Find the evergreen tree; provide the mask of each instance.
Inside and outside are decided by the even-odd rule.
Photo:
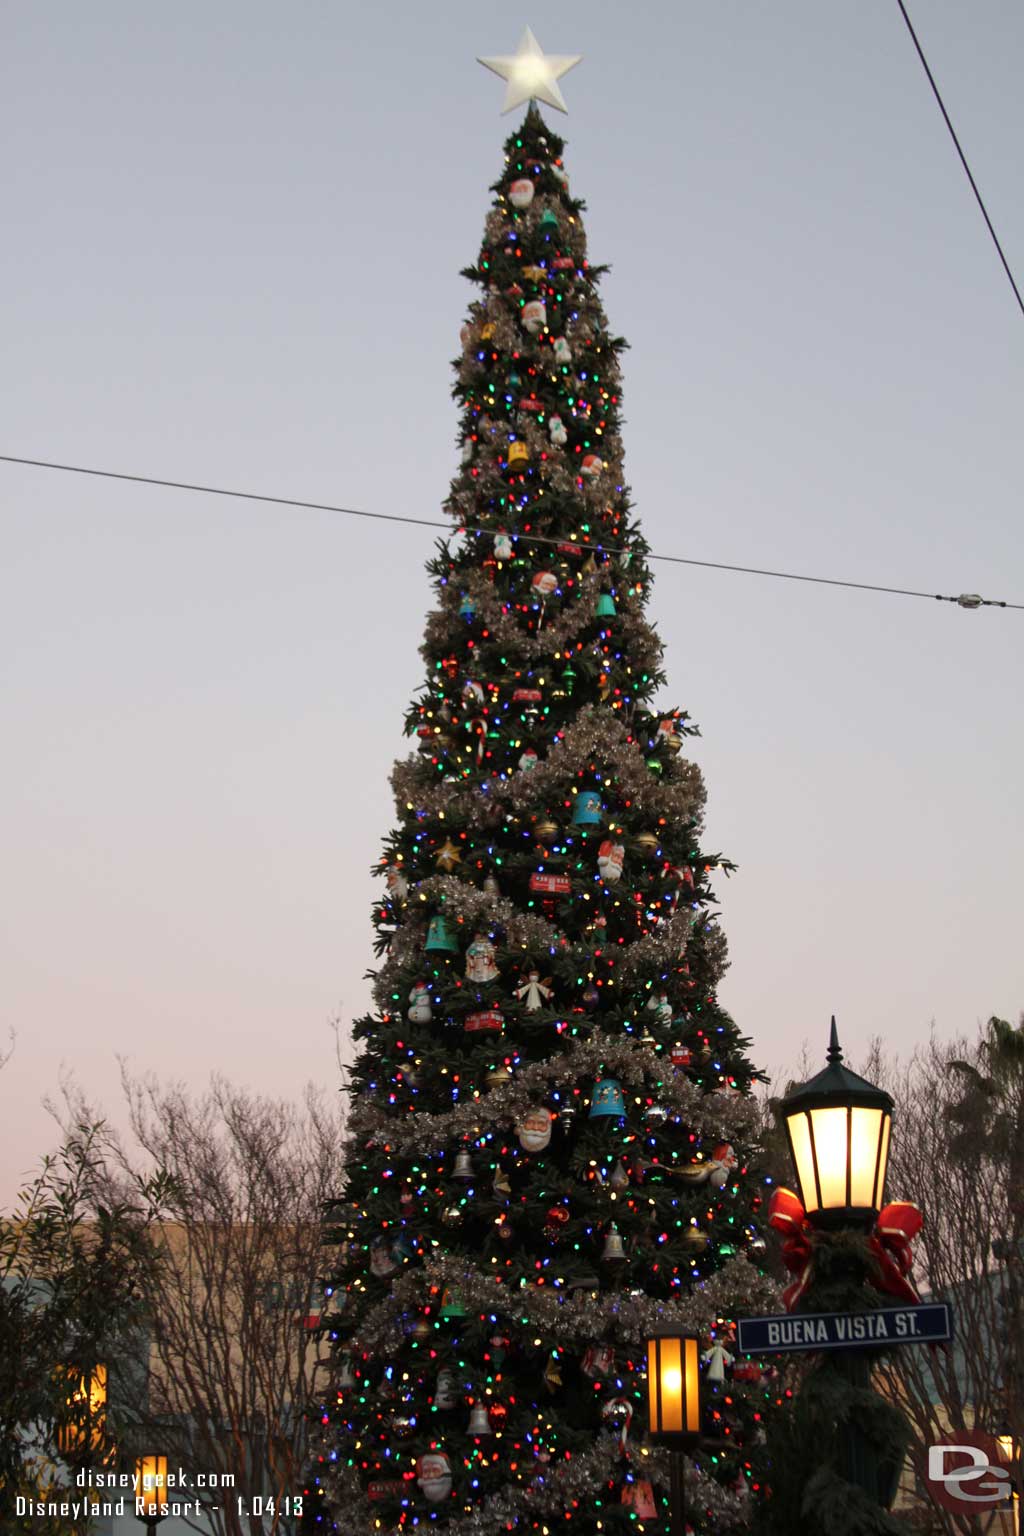
[[[320,1410],[323,1443],[307,1503],[312,1525],[353,1535],[427,1525],[453,1533],[665,1531],[668,1519],[667,1455],[644,1446],[643,1341],[663,1313],[700,1328],[706,1353],[706,1448],[690,1471],[693,1530],[706,1533],[744,1524],[759,1479],[760,1424],[772,1390],[755,1366],[732,1363],[730,1320],[771,1295],[758,1269],[760,1182],[749,1172],[752,1068],[736,1026],[715,997],[726,959],[710,877],[733,866],[700,848],[704,784],[681,748],[698,731],[683,710],[655,709],[663,649],[644,613],[652,580],[622,474],[619,340],[610,336],[586,248],[581,201],[571,196],[558,140],[532,105],[507,149],[478,260],[465,274],[477,286],[455,367],[463,459],[446,504],[457,529],[429,565],[438,597],[422,646],[428,677],[405,722],[419,749],[392,774],[400,816],[379,864],[388,892],[376,906],[375,1012],[357,1022],[345,1188],[330,1217],[336,1376]]]

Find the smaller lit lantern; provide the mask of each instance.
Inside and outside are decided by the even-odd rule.
[[[647,1374],[649,1437],[652,1442],[678,1450],[694,1446],[699,1438],[701,1421],[699,1343],[698,1335],[686,1333],[664,1324],[647,1340]]]
[[[833,1016],[827,1068],[783,1099],[781,1109],[804,1208],[811,1222],[819,1226],[871,1226],[883,1204],[893,1101],[886,1092],[844,1067]]]
[[[106,1427],[107,1383],[107,1368],[105,1364],[96,1364],[91,1371],[81,1376],[72,1368],[62,1368],[62,1375],[72,1388],[66,1400],[66,1420],[59,1426],[57,1434],[58,1449],[65,1455],[98,1451],[103,1445]]]
[[[167,1485],[168,1467],[166,1456],[148,1455],[136,1459],[133,1479],[136,1517],[145,1523],[150,1531],[167,1516],[168,1508]]]

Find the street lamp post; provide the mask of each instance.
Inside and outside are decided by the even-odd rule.
[[[686,1524],[683,1452],[696,1446],[700,1440],[701,1409],[699,1343],[697,1336],[665,1326],[651,1336],[647,1344],[647,1370],[649,1438],[653,1443],[667,1446],[670,1452],[671,1476],[671,1536],[685,1536]]]
[[[165,1518],[167,1511],[167,1457],[159,1455],[145,1455],[137,1458],[135,1463],[134,1480],[136,1499],[135,1512],[136,1518],[145,1523],[149,1536],[154,1536],[158,1524]]]
[[[867,1232],[874,1227],[884,1200],[893,1107],[891,1095],[845,1067],[833,1016],[826,1068],[787,1096],[780,1105],[806,1219],[820,1233]],[[857,1424],[850,1424],[838,1451],[842,1474],[884,1508],[891,1504],[899,1474],[899,1463],[881,1462],[873,1444]],[[871,1353],[860,1349],[846,1349],[820,1367],[845,1380],[850,1390],[864,1392],[871,1387]],[[849,1270],[849,1283],[860,1290],[865,1280],[854,1268]]]

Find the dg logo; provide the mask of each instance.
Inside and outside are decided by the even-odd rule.
[[[1019,1498],[1019,1468],[1014,1468],[1008,1443],[978,1431],[959,1431],[928,1447],[925,1475],[932,1498],[942,1508],[962,1516],[973,1513],[1006,1511],[1011,1519],[1006,1532],[1016,1531],[1014,1501]],[[985,1528],[1000,1529],[1002,1525]]]

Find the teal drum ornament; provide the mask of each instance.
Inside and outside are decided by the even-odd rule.
[[[626,1112],[624,1097],[620,1082],[613,1078],[604,1078],[595,1083],[589,1113],[590,1118],[605,1116],[624,1116]]]
[[[425,950],[458,952],[458,945],[449,928],[444,915],[438,914],[431,918],[425,943]]]
[[[600,825],[603,820],[603,807],[599,794],[591,791],[585,791],[577,795],[572,818],[574,825],[579,826]]]
[[[616,606],[613,598],[611,594],[607,592],[603,592],[598,595],[595,612],[598,618],[611,618],[616,616]]]

